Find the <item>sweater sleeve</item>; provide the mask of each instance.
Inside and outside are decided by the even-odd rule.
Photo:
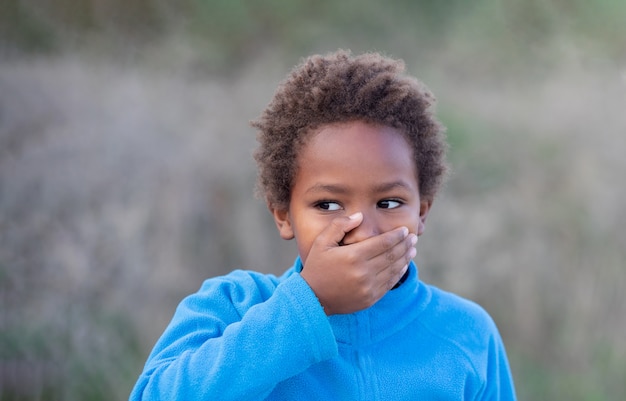
[[[303,371],[313,364],[336,356],[339,351],[329,322],[312,290],[299,274],[292,274],[273,290],[258,284],[243,272],[238,272],[239,280],[207,280],[200,292],[185,299],[178,308],[172,321],[155,346],[130,397],[130,401],[147,400],[259,400],[265,398],[278,383]]]
[[[485,385],[481,394],[478,400],[485,401],[516,401],[516,396],[511,371],[503,342],[494,324],[493,335],[489,340]]]

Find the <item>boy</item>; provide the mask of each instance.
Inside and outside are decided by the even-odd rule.
[[[416,80],[403,74],[403,63],[374,53],[356,56],[342,50],[326,56],[309,56],[279,87],[267,109],[253,125],[258,129],[259,147],[254,155],[259,167],[258,191],[265,199],[283,239],[295,239],[299,255],[294,265],[280,277],[242,270],[205,281],[200,290],[182,301],[171,323],[154,348],[131,395],[130,400],[510,400],[516,399],[504,347],[492,319],[478,305],[421,282],[413,259],[418,236],[423,233],[428,212],[447,169],[443,129],[430,110],[435,98]]]

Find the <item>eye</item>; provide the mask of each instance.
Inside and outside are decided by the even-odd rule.
[[[332,211],[336,211],[341,209],[341,207],[337,202],[327,201],[321,201],[316,204],[316,207],[323,210]]]
[[[388,199],[380,201],[379,201],[376,206],[382,209],[394,209],[401,206],[402,202],[397,200]]]

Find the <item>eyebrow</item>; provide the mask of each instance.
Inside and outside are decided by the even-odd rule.
[[[329,184],[325,184],[317,183],[306,190],[306,193],[321,193],[323,192],[339,194],[344,194],[349,192],[347,187],[340,185]]]
[[[317,183],[306,190],[306,193],[322,193],[322,192],[338,194],[345,194],[350,192],[348,187],[343,185],[331,184],[327,184]],[[390,191],[397,188],[401,188],[407,190],[411,190],[411,186],[403,180],[394,181],[383,183],[377,185],[373,188],[372,193],[382,193]]]
[[[394,181],[377,185],[374,190],[374,193],[382,193],[390,191],[399,188],[407,190],[411,190],[411,186],[406,182],[403,180],[396,180],[398,181]]]

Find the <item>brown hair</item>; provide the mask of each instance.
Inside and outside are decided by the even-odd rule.
[[[404,63],[375,53],[352,56],[349,51],[340,50],[324,56],[314,55],[307,58],[293,69],[291,73],[278,87],[272,100],[257,120],[250,124],[259,130],[257,137],[259,145],[254,154],[258,167],[257,193],[266,200],[269,207],[284,210],[288,208],[293,181],[297,170],[297,152],[305,142],[308,133],[323,125],[354,120],[390,126],[400,130],[412,146],[417,170],[420,195],[423,199],[433,200],[448,170],[445,158],[447,146],[443,127],[433,114],[434,96],[420,81],[404,74]]]

